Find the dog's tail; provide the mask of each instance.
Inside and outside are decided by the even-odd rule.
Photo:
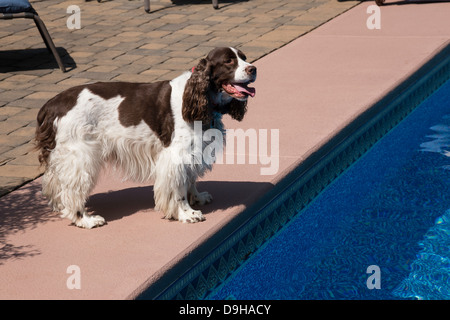
[[[57,130],[55,120],[64,116],[76,103],[79,94],[83,88],[83,86],[71,88],[62,93],[59,94],[45,103],[39,111],[37,117],[37,125],[35,135],[35,148],[39,153],[38,157],[40,164],[47,167],[49,162],[49,158],[51,151],[56,147],[56,136]]]

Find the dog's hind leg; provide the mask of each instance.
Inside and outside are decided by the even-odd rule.
[[[47,169],[49,173],[44,175],[43,194],[48,197],[54,210],[61,212],[61,217],[70,219],[76,226],[88,229],[105,224],[105,220],[101,216],[95,215],[90,215],[86,212],[85,205],[86,201],[96,182],[100,168],[100,155],[96,154],[97,148],[90,143],[82,142],[77,143],[72,141],[69,145],[59,145],[51,152],[49,165]]]

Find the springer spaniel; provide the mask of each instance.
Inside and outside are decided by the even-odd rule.
[[[224,47],[214,49],[191,70],[170,81],[161,81],[153,83],[99,82],[70,88],[51,99],[41,108],[37,116],[36,142],[40,163],[46,167],[42,182],[42,191],[54,211],[61,212],[61,217],[70,219],[77,227],[91,228],[105,224],[104,217],[86,214],[85,203],[96,182],[100,169],[108,162],[121,169],[126,178],[141,182],[154,180],[155,209],[163,211],[166,219],[174,219],[184,222],[197,222],[205,219],[201,211],[192,209],[190,205],[210,203],[212,196],[207,192],[198,192],[195,185],[196,179],[210,169],[213,164],[203,161],[203,151],[191,147],[194,143],[194,122],[201,121],[202,131],[213,128],[223,131],[222,114],[230,114],[232,118],[242,121],[247,108],[247,98],[255,96],[255,89],[247,86],[256,80],[256,67],[246,61],[245,55],[238,49]]]

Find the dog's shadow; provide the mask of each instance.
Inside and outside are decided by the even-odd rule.
[[[123,218],[143,210],[154,210],[154,195],[153,186],[146,186],[144,187],[134,187],[121,190],[95,194],[91,195],[86,205],[86,207],[89,213],[103,216],[109,222]],[[203,206],[194,206],[195,209],[200,209],[202,213],[207,214],[217,210],[224,210],[235,206],[242,205],[248,206],[272,188],[273,184],[266,182],[235,182],[213,181],[202,181],[197,183],[197,188],[200,192],[207,191],[213,196],[213,201]]]

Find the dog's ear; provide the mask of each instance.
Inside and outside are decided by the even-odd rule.
[[[240,121],[243,119],[245,114],[247,110],[247,101],[241,101],[234,99],[230,102],[230,103],[227,109],[228,113],[230,114],[233,119]]]
[[[182,114],[184,120],[188,122],[199,121],[208,122],[211,118],[211,111],[208,107],[209,103],[207,93],[210,87],[210,81],[211,65],[207,59],[201,59],[197,66],[193,69],[191,77],[188,80],[185,87],[183,95]]]

